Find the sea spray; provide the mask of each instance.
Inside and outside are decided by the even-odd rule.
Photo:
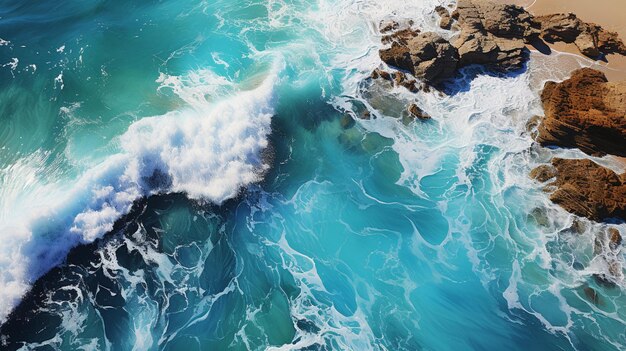
[[[3,218],[7,218],[0,231],[3,238],[0,287],[0,321],[4,319],[33,281],[63,260],[68,250],[76,245],[92,242],[112,230],[114,222],[129,212],[134,202],[140,198],[156,194],[179,192],[199,201],[218,204],[237,195],[241,187],[257,181],[268,166],[262,158],[262,152],[268,145],[267,138],[276,97],[275,90],[282,64],[279,59],[262,78],[256,77],[251,90],[240,90],[236,84],[208,71],[193,72],[184,77],[159,76],[160,89],[170,89],[186,103],[182,109],[159,116],[144,118],[132,124],[119,140],[123,152],[111,156],[99,165],[89,170],[72,184],[61,191],[44,185],[35,192],[31,201],[42,201],[38,196],[41,192],[63,193],[48,204],[46,210],[28,214],[29,218],[9,218],[8,213],[15,211],[15,203],[4,203]],[[38,187],[31,183],[29,187]]]

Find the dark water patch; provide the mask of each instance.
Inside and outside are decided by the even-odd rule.
[[[524,73],[528,70],[528,64],[530,57],[530,53],[528,49],[525,49],[523,53],[523,62],[520,68],[504,71],[491,68],[489,66],[473,64],[460,69],[455,77],[441,81],[433,86],[435,89],[452,96],[461,93],[469,91],[473,80],[482,75],[504,79],[517,77]]]
[[[84,304],[91,305],[94,312],[99,315],[103,327],[96,336],[101,347],[105,336],[114,349],[130,349],[134,343],[133,317],[126,308],[126,302],[118,277],[103,269],[102,260],[107,254],[109,248],[114,247],[116,264],[132,273],[143,269],[147,275],[142,288],[161,306],[167,304],[159,290],[175,288],[154,284],[159,281],[148,268],[155,263],[146,262],[140,251],[125,244],[124,240],[130,240],[135,246],[153,246],[157,251],[163,248],[163,239],[157,231],[160,213],[174,206],[187,206],[198,209],[210,210],[218,218],[223,214],[233,210],[237,201],[230,201],[221,206],[203,206],[188,200],[181,194],[170,194],[150,197],[137,202],[130,213],[116,222],[112,231],[93,243],[76,247],[71,250],[63,264],[52,269],[38,280],[0,328],[3,349],[16,350],[24,344],[39,343],[53,339],[55,335],[64,333],[61,312],[67,309],[68,305],[76,305],[86,314]],[[222,279],[228,280],[232,273],[232,268],[223,271],[226,276],[217,276],[207,280],[207,287],[216,290],[223,286]],[[145,236],[136,241],[134,235],[141,228],[146,228]]]

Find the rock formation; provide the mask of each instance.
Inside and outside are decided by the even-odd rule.
[[[458,38],[452,43],[432,32],[424,33],[408,28],[402,29],[397,24],[385,22],[380,25],[381,31],[385,34],[381,40],[383,44],[391,44],[389,48],[380,50],[380,58],[389,65],[409,72],[428,83],[435,83],[440,80],[452,77],[458,68],[472,64],[483,64],[496,71],[508,71],[520,69],[529,56],[524,42],[536,39],[540,33],[539,25],[528,12],[519,6],[498,4],[483,0],[460,0],[454,13],[450,15],[447,9],[440,6],[435,9],[441,18],[440,25],[444,28],[450,28],[453,18],[458,20],[460,31]]]
[[[454,42],[454,46],[458,49],[460,58],[460,66],[472,64],[484,64],[497,71],[509,71],[521,68],[528,57],[528,51],[525,46],[525,41],[533,41],[540,35],[539,24],[533,20],[532,16],[521,7],[511,5],[497,4],[482,0],[460,0],[455,11],[454,15],[458,20],[460,31],[458,38]]]
[[[568,43],[574,43],[583,54],[590,57],[597,57],[603,54],[616,54],[626,55],[626,46],[618,37],[617,33],[608,31],[595,24],[583,22],[574,14],[571,13],[567,14],[555,14],[535,17],[541,24],[541,34],[544,40],[552,43],[558,41]]]
[[[498,37],[512,39],[524,39],[529,41],[539,36],[540,32],[540,24],[534,20],[533,16],[527,12],[524,8],[514,5],[507,5],[484,0],[459,0],[455,12],[454,17],[458,18],[462,31],[475,32],[479,32],[483,35],[489,33]]]
[[[618,82],[608,82],[603,73],[589,68],[583,68],[573,72],[571,78],[560,83],[550,82],[546,83],[541,96],[545,114],[544,118],[538,128],[538,134],[537,141],[544,145],[551,145],[574,148],[578,148],[589,154],[599,156],[607,154],[626,156],[626,81]]]
[[[595,155],[615,154],[626,156],[626,82],[609,83],[602,72],[587,68],[575,70],[569,79],[559,83],[547,82],[541,95],[545,116],[538,127],[537,140],[543,144],[580,148],[584,152]],[[603,221],[614,218],[626,220],[626,173],[620,175],[588,159],[568,159],[554,158],[550,165],[543,165],[532,170],[530,176],[540,182],[547,184],[544,190],[551,192],[550,199],[569,212],[597,221]],[[605,232],[596,233],[593,255],[606,266],[606,271],[592,275],[599,284],[612,286],[615,280],[622,279],[622,265],[617,257],[621,251],[622,237],[620,231],[615,228],[610,228]],[[589,299],[597,303],[598,297],[594,290],[584,291]]]
[[[439,79],[451,77],[454,73],[458,62],[458,52],[449,42],[437,34],[432,32],[418,34],[404,43],[399,41],[394,41],[390,48],[381,50],[379,54],[382,60],[388,64],[397,68],[410,72],[416,77],[429,82],[435,81]]]
[[[532,176],[541,181],[545,181],[555,178],[552,182],[547,184],[547,190],[556,189],[550,196],[551,200],[568,211],[577,215],[600,221],[610,218],[626,219],[626,174],[618,175],[611,170],[601,166],[588,159],[568,159],[554,158],[551,166],[543,166],[533,171]],[[613,241],[617,242],[616,237]]]
[[[385,34],[381,39],[382,43],[391,46],[380,51],[380,58],[392,67],[410,72],[427,83],[432,84],[453,76],[457,69],[472,64],[484,65],[494,71],[505,72],[521,69],[528,58],[527,44],[536,42],[543,38],[549,42],[561,41],[576,44],[582,53],[591,57],[597,57],[603,54],[616,53],[626,55],[626,47],[615,33],[604,30],[600,26],[582,21],[572,14],[559,14],[535,17],[519,6],[496,3],[486,0],[459,0],[456,8],[451,15],[444,6],[438,6],[434,9],[440,17],[440,26],[445,29],[451,28],[454,19],[459,32],[452,43],[434,33],[423,33],[411,28],[412,22],[402,30],[399,23],[392,21],[385,21],[380,24],[381,33]]]
[[[454,76],[458,69],[476,63],[496,72],[511,72],[522,68],[529,57],[528,43],[537,47],[545,46],[541,39],[551,43],[558,42],[574,43],[585,56],[597,58],[614,53],[626,55],[626,47],[616,34],[591,23],[585,23],[572,14],[558,14],[535,17],[519,6],[500,4],[485,0],[458,0],[456,9],[450,14],[447,8],[440,6],[435,7],[441,28],[458,30],[449,41],[440,35],[432,32],[423,33],[411,27],[390,21],[381,23],[382,43],[387,46],[379,51],[380,59],[398,71],[390,73],[377,68],[372,74],[373,79],[383,78],[396,86],[404,86],[411,91],[428,90],[431,85],[437,86],[440,81]],[[590,69],[582,69],[574,72],[571,78],[561,83],[547,82],[541,96],[545,114],[543,119],[534,118],[526,125],[538,142],[544,145],[578,148],[591,155],[613,154],[626,157],[626,82],[610,83],[601,72]],[[550,200],[572,213],[597,221],[613,218],[626,219],[626,173],[620,175],[587,159],[568,159],[554,158],[551,164],[538,167],[531,172],[531,177],[546,185],[544,190],[551,193]],[[620,232],[614,228],[605,234],[603,241],[609,249],[599,251],[595,254],[604,257],[608,268],[609,278],[597,274],[597,280],[610,282],[612,278],[620,276],[621,266],[614,256],[620,249],[622,238]],[[418,105],[411,103],[407,107],[409,120],[430,118]],[[596,291],[588,287],[585,291],[586,296],[596,304],[600,301]],[[425,83],[421,88],[411,74]],[[548,220],[532,214],[540,222]]]

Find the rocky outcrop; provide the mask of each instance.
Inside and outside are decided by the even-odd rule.
[[[586,217],[593,220],[600,221],[610,218],[626,219],[626,174],[619,175],[607,168],[603,167],[588,159],[568,159],[554,158],[551,166],[543,166],[533,171],[531,175],[541,181],[554,180],[547,184],[546,190],[554,190],[550,196],[551,200],[568,211],[577,215]],[[619,241],[615,235],[611,238],[615,242]]]
[[[455,11],[460,28],[460,34],[453,44],[459,50],[460,66],[472,64],[484,64],[497,71],[508,71],[520,69],[529,56],[524,42],[535,40],[540,34],[539,25],[530,14],[520,7],[511,5],[498,4],[483,0],[460,0]]]
[[[537,141],[544,145],[550,145],[573,148],[578,148],[589,154],[599,156],[607,154],[626,156],[626,82],[607,82],[606,76],[602,72],[587,68],[584,68],[573,72],[571,78],[560,83],[547,82],[541,96],[545,114],[544,118],[538,128],[538,134]]]
[[[437,34],[431,32],[423,33],[410,28],[400,29],[400,26],[393,23],[381,23],[381,31],[385,34],[381,39],[383,44],[392,45],[379,51],[381,59],[389,65],[412,73],[416,77],[422,79],[428,83],[435,83],[443,79],[453,76],[458,68],[472,64],[486,65],[491,69],[503,72],[520,69],[528,58],[528,51],[525,45],[526,41],[534,40],[540,33],[539,25],[528,12],[518,6],[498,4],[483,0],[460,0],[454,12],[451,16],[446,8],[439,6],[435,9],[441,18],[440,25],[444,28],[450,28],[453,18],[458,20],[460,34],[452,44]]]
[[[519,6],[502,4],[484,0],[459,0],[454,15],[457,18],[462,31],[472,33],[477,32],[483,35],[490,34],[497,37],[511,39],[522,39],[527,41],[531,41],[537,38],[541,32],[539,23],[523,8]]]
[[[380,51],[380,58],[389,65],[412,73],[430,84],[452,76],[457,69],[468,65],[477,64],[484,65],[495,71],[506,72],[520,69],[528,59],[529,53],[526,44],[542,44],[540,37],[549,42],[559,41],[576,44],[582,53],[591,57],[597,57],[604,54],[615,53],[626,55],[626,47],[614,32],[607,31],[595,24],[583,22],[572,14],[559,14],[535,17],[519,6],[497,3],[486,0],[459,0],[456,8],[452,14],[444,6],[436,6],[435,11],[440,17],[440,27],[450,29],[454,20],[459,31],[452,43],[434,33],[423,33],[411,28],[412,22],[403,26],[393,21],[385,21],[380,24],[381,33],[385,34],[381,39],[382,43],[391,46]]]
[[[566,14],[555,14],[536,17],[536,20],[541,23],[541,34],[544,40],[552,43],[557,42],[574,43],[584,55],[594,58],[604,54],[617,54],[626,55],[626,46],[618,37],[617,33],[608,31],[595,24],[583,22],[575,14],[570,13]]]
[[[415,76],[428,82],[433,82],[441,79],[450,77],[454,74],[458,61],[458,52],[449,42],[437,34],[430,32],[425,33],[421,33],[403,43],[398,41],[394,41],[390,48],[384,49],[379,52],[381,59],[389,65],[409,72]]]

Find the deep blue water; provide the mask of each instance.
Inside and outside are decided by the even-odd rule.
[[[390,16],[413,19],[420,28],[437,31],[434,0],[394,1],[100,1],[28,2],[6,0],[0,6],[0,186],[0,349],[226,350],[620,350],[626,346],[626,294],[619,276],[615,286],[601,285],[592,274],[606,272],[606,259],[594,255],[594,237],[604,232],[606,225],[577,220],[552,204],[527,173],[553,155],[580,157],[575,151],[541,149],[534,144],[525,123],[541,111],[537,95],[544,79],[562,79],[567,73],[556,58],[533,55],[526,70],[507,76],[482,75],[478,68],[467,68],[450,96],[433,91],[414,94],[367,78],[379,62],[377,22]],[[433,120],[407,122],[405,106],[414,101],[433,116]],[[367,110],[373,118],[361,119]]]

